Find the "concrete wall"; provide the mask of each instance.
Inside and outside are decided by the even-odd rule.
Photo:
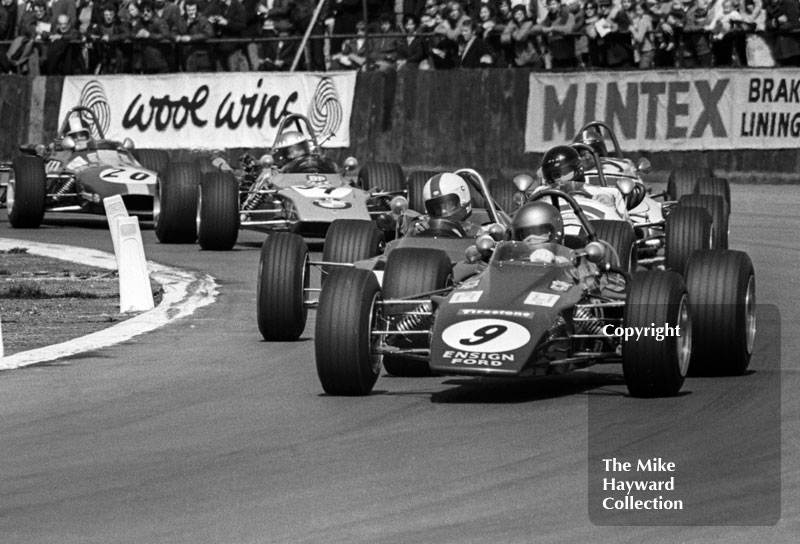
[[[338,160],[351,153],[362,161],[369,160],[393,161],[409,167],[473,167],[486,170],[492,175],[499,170],[506,174],[536,169],[541,155],[524,152],[524,133],[529,71],[525,69],[493,69],[485,70],[404,72],[399,74],[362,73],[358,75],[351,125],[351,147],[332,153]],[[49,141],[56,133],[63,78],[57,77],[40,77],[0,76],[0,160],[9,160],[20,143]],[[793,181],[800,168],[800,149],[784,150],[748,150],[640,153],[651,160],[655,171],[666,172],[681,166],[710,166],[732,179]],[[174,150],[177,159],[194,153],[186,150]],[[228,150],[232,158],[237,158],[242,149]]]

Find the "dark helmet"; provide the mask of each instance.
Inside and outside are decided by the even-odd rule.
[[[592,148],[599,157],[604,157],[608,155],[607,149],[604,140],[598,131],[591,129],[586,129],[576,136],[572,143],[582,143]]]
[[[559,244],[563,242],[564,234],[563,220],[559,211],[555,206],[543,201],[538,201],[525,204],[517,211],[512,220],[512,235],[515,240],[539,243],[554,242]]]
[[[566,182],[573,182],[584,183],[584,173],[583,166],[580,155],[576,149],[566,145],[561,145],[552,148],[546,152],[542,160],[541,167],[542,175],[545,181],[549,185],[554,185]]]

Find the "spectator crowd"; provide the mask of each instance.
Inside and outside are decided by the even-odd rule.
[[[364,17],[364,0],[327,0],[319,9],[315,0],[0,0],[0,73],[44,74],[197,72],[202,71],[284,71],[293,68],[315,70],[377,70],[524,67],[541,70],[632,69],[732,66],[800,66],[800,0],[366,0],[368,18]],[[300,52],[302,37],[313,23],[311,38]]]

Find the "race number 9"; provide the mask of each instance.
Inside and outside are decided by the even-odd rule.
[[[442,334],[442,340],[450,347],[457,350],[469,350],[490,353],[502,352],[515,350],[527,344],[531,338],[527,328],[515,322],[499,319],[484,318],[457,322],[446,328]]]

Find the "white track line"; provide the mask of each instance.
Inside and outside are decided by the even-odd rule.
[[[195,274],[175,268],[148,262],[148,268],[152,279],[162,285],[164,291],[161,303],[154,309],[110,327],[85,336],[57,344],[14,354],[0,359],[0,370],[7,370],[53,360],[106,347],[126,341],[133,337],[155,329],[172,321],[191,314],[197,309],[214,302],[217,294],[217,285],[212,276]],[[112,270],[117,270],[115,257],[110,253],[78,247],[0,238],[0,250],[7,250],[17,247],[27,248],[29,253]]]

